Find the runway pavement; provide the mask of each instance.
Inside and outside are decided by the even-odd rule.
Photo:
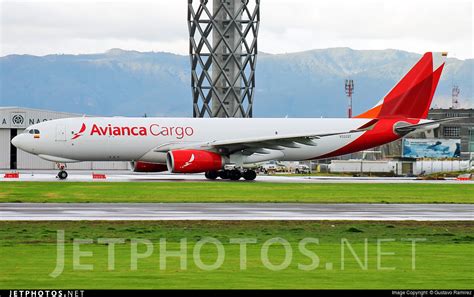
[[[19,171],[20,175],[19,179],[4,178],[5,171],[0,171],[0,181],[34,181],[43,182],[47,181],[68,182],[91,182],[95,181],[102,182],[230,182],[225,180],[208,181],[203,174],[180,174],[158,173],[149,174],[143,173],[132,173],[129,171],[97,171],[96,173],[106,174],[106,180],[93,180],[91,171],[70,170],[68,179],[65,181],[59,181],[56,177],[57,171],[52,170],[30,171]],[[416,184],[425,183],[474,184],[474,181],[459,181],[453,178],[444,180],[418,180],[412,177],[365,177],[331,176],[306,176],[296,175],[292,176],[270,175],[259,175],[255,182],[288,183],[418,183]]]
[[[270,204],[195,203],[117,204],[42,204],[20,203],[5,203],[0,205],[0,220],[5,221],[21,220],[30,221],[47,221],[52,220],[61,221],[106,220],[114,221],[119,220],[147,221],[154,220],[358,220],[381,221],[400,221],[404,220],[427,221],[474,221],[474,205],[446,204]]]

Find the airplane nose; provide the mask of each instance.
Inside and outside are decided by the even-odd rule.
[[[15,147],[24,151],[25,151],[29,152],[28,145],[27,146],[27,141],[24,136],[25,135],[16,135],[11,141],[11,142]]]
[[[11,142],[15,147],[19,148],[20,140],[19,141],[19,136],[20,135],[16,136],[11,140]]]

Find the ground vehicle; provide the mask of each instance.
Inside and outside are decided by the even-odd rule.
[[[304,164],[300,164],[294,169],[294,173],[299,174],[307,174],[311,173],[310,167],[308,165]]]
[[[270,161],[263,164],[259,167],[259,171],[264,173],[267,174],[271,174],[279,172],[285,172],[287,168],[286,167],[285,165],[276,161]]]

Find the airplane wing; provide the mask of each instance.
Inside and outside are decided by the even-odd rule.
[[[435,120],[419,124],[412,124],[414,125],[407,124],[402,126],[396,127],[395,126],[395,131],[399,134],[407,134],[415,131],[419,129],[425,129],[427,128],[434,129],[436,128],[442,123],[465,119],[468,117],[457,117],[455,118],[448,118],[439,120]]]
[[[256,153],[263,154],[269,154],[268,149],[273,150],[282,150],[285,148],[297,148],[301,145],[306,145],[313,146],[318,145],[312,140],[330,136],[357,133],[367,131],[366,127],[354,130],[341,132],[326,133],[322,134],[308,133],[285,135],[277,135],[261,137],[255,137],[238,139],[224,140],[216,140],[207,142],[195,143],[170,143],[162,145],[154,149],[155,152],[166,152],[171,150],[186,149],[215,150],[221,153],[230,154],[239,151],[243,151],[244,154],[249,155]]]
[[[244,155],[251,155],[255,153],[264,154],[271,153],[267,150],[282,150],[286,148],[297,148],[303,145],[314,146],[318,145],[313,140],[319,139],[324,137],[362,132],[366,130],[353,130],[351,131],[338,132],[321,134],[308,133],[304,134],[284,135],[277,135],[266,137],[260,137],[239,139],[218,141],[213,141],[206,143],[210,147],[214,147],[220,151],[224,151],[227,153],[233,153],[239,151],[243,151]]]

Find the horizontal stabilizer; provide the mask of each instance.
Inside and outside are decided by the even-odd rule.
[[[395,132],[398,134],[407,134],[415,131],[419,129],[428,129],[426,128],[434,129],[438,127],[440,123],[450,122],[459,120],[466,119],[466,117],[459,117],[455,118],[448,118],[439,120],[435,120],[418,124],[409,125],[411,124],[406,123],[406,125],[401,125],[397,127],[395,127]]]

